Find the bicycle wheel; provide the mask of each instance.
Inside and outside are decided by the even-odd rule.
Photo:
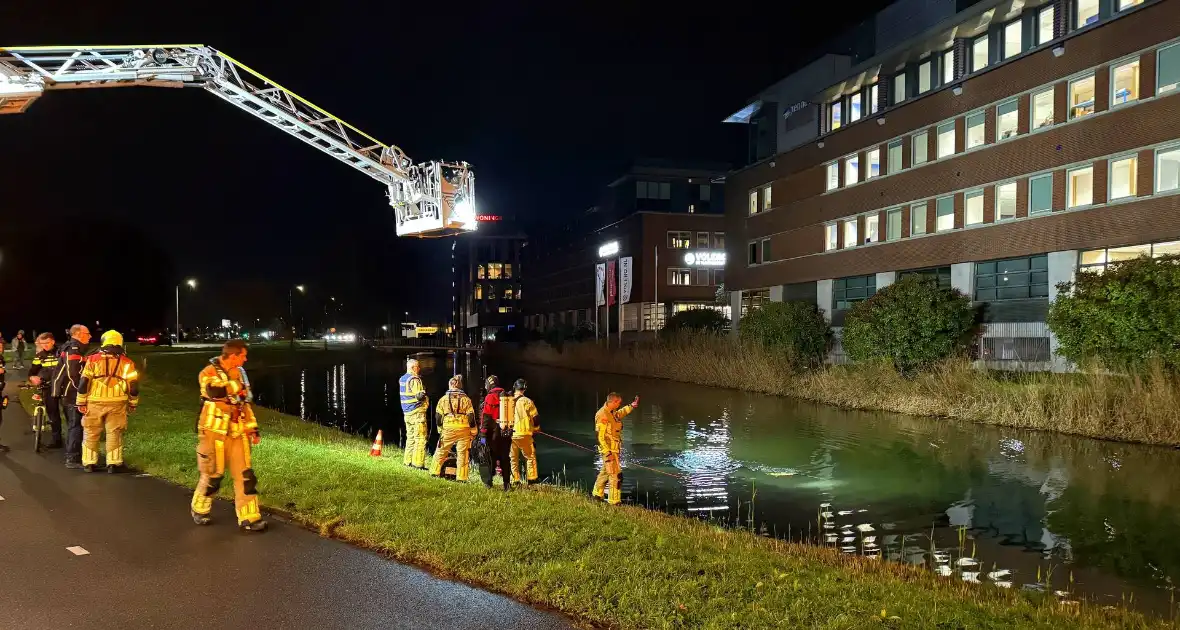
[[[35,407],[33,416],[35,428],[34,433],[34,447],[35,453],[40,451],[41,448],[42,434],[46,428],[47,414],[44,406],[40,405]]]

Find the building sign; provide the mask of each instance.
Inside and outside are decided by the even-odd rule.
[[[617,296],[617,280],[616,261],[612,260],[606,263],[606,306],[611,306],[615,304],[615,299]]]
[[[478,222],[497,222],[502,220],[502,216],[498,215],[480,214],[475,217]]]
[[[231,326],[231,321],[228,319],[222,319],[221,322],[221,327],[224,328],[230,328]]]
[[[602,306],[606,304],[604,291],[605,287],[605,283],[606,269],[605,264],[597,264],[595,268],[596,275],[595,296],[596,306]]]
[[[620,262],[620,303],[624,304],[631,302],[632,284],[632,257],[623,257]]]
[[[613,241],[604,244],[599,247],[598,254],[600,258],[610,257],[619,253],[619,245],[617,241]]]
[[[723,251],[696,251],[686,253],[684,259],[685,264],[691,266],[717,266],[724,267],[726,263],[726,253]]]
[[[801,101],[789,107],[784,111],[783,116],[785,118],[789,118],[794,114],[808,107],[811,104],[807,101]]]

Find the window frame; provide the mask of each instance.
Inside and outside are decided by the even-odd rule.
[[[903,219],[904,215],[902,207],[885,210],[886,220],[883,242],[890,242],[902,239],[904,224]],[[891,221],[893,217],[897,217],[897,232],[896,236],[890,237]]]
[[[1161,85],[1161,77],[1162,75],[1160,71],[1163,66],[1162,61],[1162,57],[1165,51],[1175,49],[1180,53],[1180,42],[1165,46],[1156,49],[1155,86],[1155,94],[1157,98],[1162,95],[1180,89],[1180,79],[1174,84],[1170,84],[1167,89],[1162,89],[1166,86]],[[1180,62],[1180,58],[1176,61]]]
[[[1067,104],[1068,110],[1067,121],[1077,120],[1097,113],[1096,106],[1097,87],[1095,71],[1090,71],[1070,79],[1067,84]],[[1087,81],[1091,81],[1093,94],[1089,108],[1089,112],[1081,115],[1075,115],[1075,110],[1078,106],[1073,103],[1073,91],[1074,85]]]
[[[1144,3],[1144,0],[1116,0],[1114,6],[1114,12],[1117,13],[1131,9]],[[1130,2],[1130,4],[1122,5],[1126,1]]]
[[[1101,0],[1093,0],[1095,11],[1093,15],[1093,21],[1084,23],[1081,22],[1082,17],[1081,6],[1082,0],[1072,0],[1072,12],[1074,19],[1074,24],[1072,28],[1074,31],[1083,29],[1101,22],[1101,18],[1102,4]]]
[[[758,195],[758,188],[753,188],[748,193],[748,199],[749,203],[748,212],[749,212],[748,216],[754,216],[760,212],[760,207]]]
[[[1056,39],[1055,34],[1055,28],[1056,18],[1055,5],[1050,3],[1039,8],[1035,14],[1035,27],[1036,39],[1035,46],[1042,46]],[[1050,13],[1049,26],[1049,38],[1043,39],[1044,34],[1042,30],[1043,24],[1043,20],[1042,16],[1047,13]]]
[[[1019,129],[1019,103],[1020,97],[1018,96],[997,103],[995,107],[996,125],[996,135],[995,142],[999,142],[1021,136]],[[1002,135],[1001,124],[1002,115],[999,108],[1010,105],[1015,105],[1015,109],[1011,113],[1015,115],[1016,124],[1013,129],[1014,133],[1006,137]],[[1032,102],[1030,99],[1030,122],[1031,120],[1031,108]]]
[[[869,115],[876,114],[879,110],[879,81],[870,84],[866,91],[869,101]]]
[[[866,174],[865,181],[878,177],[882,175],[880,167],[880,154],[879,145],[866,151]],[[873,175],[873,159],[874,155],[876,158],[877,174]]]
[[[843,116],[842,99],[839,98],[828,103],[828,117],[827,115],[828,131],[831,132],[837,130],[842,127],[843,123],[842,116]]]
[[[760,206],[760,212],[766,212],[772,209],[773,205],[772,188],[772,184],[767,184],[759,188]]]
[[[930,128],[926,128],[921,131],[910,134],[911,150],[911,167],[913,167],[930,162],[929,149],[929,138]],[[922,162],[917,160],[916,152],[919,146],[922,147],[924,154]],[[923,141],[920,143],[914,141],[919,135]]]
[[[940,86],[950,85],[955,80],[954,55],[953,48],[940,52],[939,63],[941,74],[941,81]],[[950,72],[949,77],[947,73],[948,69]]]
[[[693,286],[693,271],[691,268],[677,267],[673,267],[669,266],[667,269],[666,286]],[[686,274],[688,279],[688,283],[680,282],[674,282],[672,278],[680,279],[686,277],[681,274]]]
[[[1052,214],[1053,210],[1052,201],[1053,173],[1049,172],[1028,176],[1028,182],[1027,205],[1026,211],[1028,217]],[[1043,180],[1048,179],[1050,194],[1050,204],[1047,209],[1034,211],[1033,206],[1033,184],[1034,180]]]
[[[936,198],[935,203],[935,234],[950,232],[955,230],[954,221],[954,204],[955,192],[949,195]],[[944,229],[939,227],[940,219],[944,216],[949,216],[950,220],[950,226]],[[943,210],[942,205],[943,200],[949,200],[949,206],[950,212],[946,215],[939,213]]]
[[[824,242],[825,252],[840,250],[840,243],[839,239],[840,233],[840,226],[838,222],[825,224]]]
[[[1124,202],[1126,200],[1135,200],[1138,196],[1138,189],[1137,182],[1139,170],[1138,159],[1138,154],[1135,152],[1108,157],[1107,162],[1107,182],[1108,186],[1106,200],[1107,204]],[[1115,181],[1113,175],[1116,162],[1122,162],[1127,160],[1132,160],[1132,169],[1130,180],[1130,194],[1118,197],[1114,197],[1114,191]]]
[[[1024,52],[1023,31],[1023,21],[1020,17],[1005,24],[1001,30],[1001,53],[1002,57],[1001,61],[1009,59],[1019,55]],[[1010,29],[1015,26],[1019,39],[1016,52],[1009,54],[1008,51],[1010,40]]]
[[[957,136],[956,119],[941,123],[935,126],[936,138],[936,155],[935,159],[941,159],[948,158],[957,154]],[[950,126],[951,142],[950,153],[944,155],[942,152],[942,142],[943,128]]]
[[[1180,144],[1170,144],[1154,148],[1153,156],[1153,178],[1152,195],[1164,195],[1180,193],[1180,178],[1178,176],[1177,187],[1161,191],[1159,185],[1161,172],[1160,165],[1160,158],[1163,153],[1175,152],[1180,156]]]
[[[1050,128],[1057,124],[1055,116],[1055,84],[1052,84],[1042,89],[1035,89],[1029,93],[1030,97],[1030,133],[1043,129]],[[1050,122],[1039,125],[1035,124],[1038,119],[1035,115],[1037,113],[1036,108],[1036,97],[1047,93],[1050,96],[1049,103]]]
[[[987,225],[985,219],[986,209],[984,205],[986,198],[984,188],[978,188],[963,192],[964,204],[964,228],[981,225]],[[969,201],[977,197],[979,200],[979,221],[972,223],[969,219],[969,211],[970,213]]]
[[[997,223],[1003,221],[1010,221],[1017,218],[1019,204],[1017,200],[1019,188],[1017,180],[1008,180],[1010,181],[994,184],[995,207],[993,219],[993,223]],[[1009,185],[1013,186],[1015,194],[1013,197],[1013,207],[1012,217],[1003,218],[1000,211],[1001,205],[1001,199],[1000,188]]]
[[[986,137],[986,110],[978,110],[964,115],[964,152],[988,145]],[[971,127],[970,122],[973,117],[979,117],[979,125],[981,138],[979,143],[974,145],[969,145],[971,137]]]
[[[863,220],[865,227],[861,236],[862,244],[866,245],[880,242],[884,239],[881,239],[880,212],[870,212],[859,215]],[[876,224],[877,232],[876,240],[869,241],[870,231],[869,227],[870,219]]]
[[[840,159],[827,164],[825,176],[825,192],[829,192],[833,190],[837,190],[841,187],[840,176]],[[833,175],[835,175],[833,183]]]
[[[843,169],[844,173],[844,186],[847,187],[860,183],[859,172],[859,152],[855,152],[842,158]],[[850,168],[855,163],[855,168],[851,171],[854,175],[854,178],[850,178]]]
[[[904,168],[904,140],[900,137],[887,143],[886,162],[887,170],[886,175],[892,175],[901,172]],[[898,158],[894,166],[893,149],[896,144]]]
[[[773,253],[770,249],[771,241],[771,237],[765,237],[760,239],[759,251],[762,264],[770,262],[770,257],[767,253]]]
[[[858,221],[857,217],[841,220],[841,226],[843,233],[843,245],[841,249],[857,248],[860,244],[860,238]],[[852,229],[851,240],[849,237],[849,229],[850,225]]]
[[[1048,263],[1047,254],[1036,254],[1028,256],[1021,256],[975,262],[971,280],[973,284],[971,298],[971,302],[995,302],[1014,301],[1034,299],[1047,299],[1051,285],[1048,281]],[[980,276],[990,276],[993,280],[1007,274],[1023,272],[1026,276],[1025,290],[1026,288],[1026,295],[1022,297],[1015,297],[999,298],[999,291],[1002,287],[994,280],[991,287],[982,287],[983,290],[994,290],[996,297],[990,300],[981,300],[978,296],[981,289],[979,281]],[[1023,259],[1028,261],[1027,270],[1003,272],[999,271],[999,264]],[[1044,273],[1047,280],[1043,283],[1032,283],[1033,273]],[[1033,295],[1032,286],[1044,286],[1045,295]],[[994,270],[986,273],[980,273],[981,267],[989,264],[995,265]],[[1044,267],[1038,269],[1035,265],[1034,260],[1044,259]]]
[[[1109,78],[1108,111],[1137,102],[1141,99],[1142,85],[1141,59],[1137,56],[1121,58],[1109,64]],[[1136,67],[1136,83],[1134,96],[1127,100],[1122,102],[1116,102],[1115,91],[1116,87],[1115,82],[1115,74],[1118,69],[1133,65]]]
[[[755,266],[761,264],[759,257],[761,252],[759,240],[755,239],[747,242],[747,266]]]
[[[905,70],[892,76],[893,81],[891,88],[891,104],[896,105],[905,101],[907,97],[906,90],[906,84],[907,80]],[[900,81],[900,86],[898,85]]]
[[[851,124],[864,118],[864,100],[861,92],[857,91],[847,96],[846,100],[848,108],[848,124]],[[854,103],[856,107],[854,109]]]
[[[1065,169],[1065,181],[1066,185],[1065,196],[1065,210],[1071,210],[1090,207],[1094,205],[1094,167],[1093,163],[1077,166]],[[1073,201],[1073,174],[1087,170],[1090,172],[1090,198],[1088,202],[1084,204],[1072,205]]]
[[[931,91],[933,88],[933,72],[934,66],[932,58],[928,57],[926,60],[919,64],[918,69],[918,76],[917,95],[921,95]],[[923,80],[924,77],[926,81],[926,89],[922,90]]]
[[[921,202],[909,204],[910,212],[910,237],[926,235],[930,233],[928,230],[928,204],[925,200]],[[921,223],[915,223],[915,210],[919,210],[921,215]],[[915,233],[914,226],[921,225],[921,231]]]
[[[865,274],[861,275],[851,276],[833,279],[832,288],[832,311],[845,310],[851,308],[854,304],[868,299],[877,292],[876,281],[876,274]],[[848,293],[849,288],[846,283],[851,279],[860,280],[864,282],[861,287],[853,287],[853,289],[865,289],[865,297],[857,298],[855,302],[849,302]],[[838,292],[842,292],[842,300],[837,297]],[[842,309],[838,305],[843,302],[845,305]],[[871,282],[872,292],[868,291]],[[842,282],[844,286],[840,286]]]
[[[971,42],[971,73],[979,72],[990,65],[990,34],[986,32],[974,38]],[[976,66],[979,51],[977,49],[981,42],[984,48],[983,53],[983,64],[980,66]]]

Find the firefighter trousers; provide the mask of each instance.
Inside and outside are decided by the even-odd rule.
[[[128,403],[124,401],[113,401],[111,402],[89,402],[87,410],[81,421],[83,431],[82,465],[96,465],[98,461],[98,452],[100,437],[105,427],[106,445],[106,465],[123,465],[123,435],[127,427],[128,419]]]
[[[196,514],[206,515],[210,513],[213,501],[220,488],[227,463],[234,482],[235,510],[239,524],[261,521],[257,487],[257,479],[251,467],[251,444],[249,435],[237,434],[231,430],[229,435],[201,429],[197,451],[197,461],[200,474],[200,479],[192,497],[191,508]]]
[[[597,477],[593,489],[593,496],[601,498],[608,498],[608,502],[613,505],[619,504],[622,498],[621,479],[621,469],[618,454],[609,454],[604,456],[603,464]]]
[[[524,435],[518,436],[514,435],[511,439],[510,462],[512,482],[521,482],[520,469],[520,457],[522,453],[526,461],[526,480],[531,483],[537,481],[538,476],[536,451],[532,435]]]
[[[406,442],[403,457],[403,464],[420,468],[425,468],[426,460],[426,446],[428,430],[426,417],[424,413],[417,413],[404,416],[406,429]]]
[[[444,427],[441,433],[439,445],[435,452],[431,473],[437,476],[442,475],[442,465],[449,453],[453,445],[456,449],[456,481],[468,481],[470,466],[470,448],[472,440],[471,428],[466,425],[453,427]]]

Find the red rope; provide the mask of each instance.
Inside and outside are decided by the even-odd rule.
[[[589,448],[541,431],[535,431],[537,433],[587,452],[597,454],[597,450]],[[652,472],[674,478],[679,480],[683,479],[681,475],[673,474],[638,464],[628,462],[627,466],[630,467],[640,468]]]

